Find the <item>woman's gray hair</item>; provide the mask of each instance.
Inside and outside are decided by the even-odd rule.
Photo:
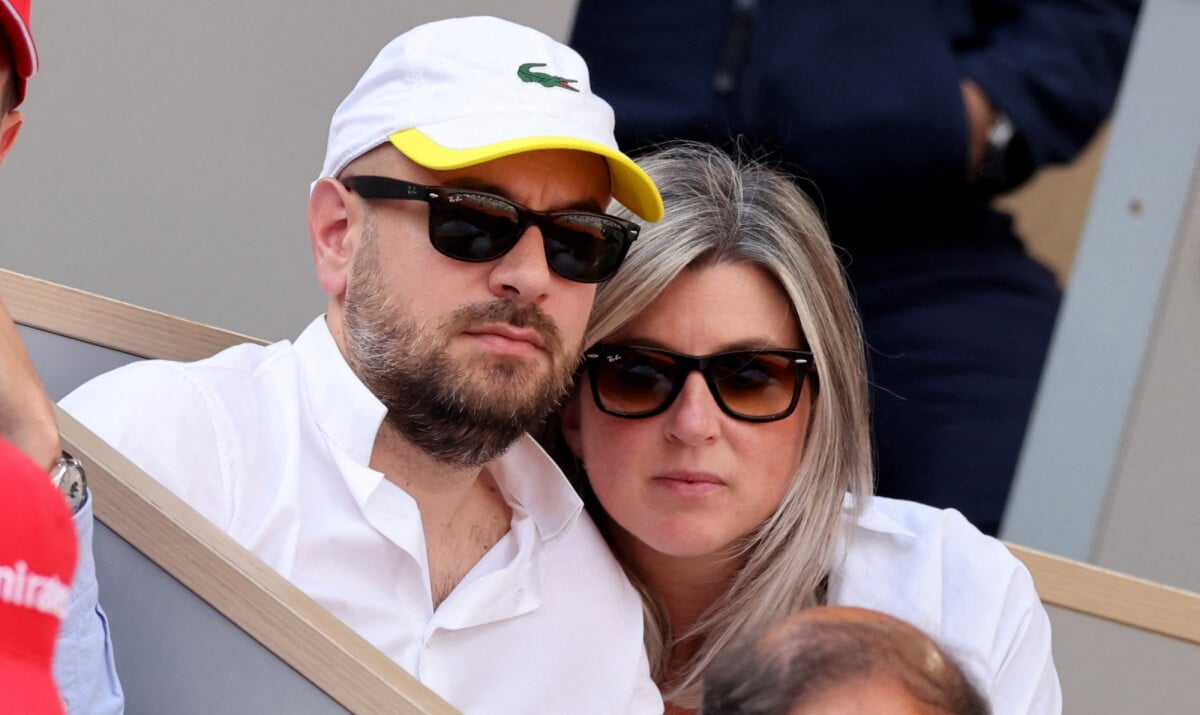
[[[861,329],[841,267],[819,214],[793,180],[750,158],[696,143],[672,143],[638,160],[662,192],[667,215],[659,223],[645,226],[616,275],[598,289],[587,332],[586,345],[602,341],[640,314],[682,271],[722,263],[753,265],[772,275],[787,294],[816,363],[817,391],[800,468],[777,512],[746,538],[741,550],[745,564],[724,596],[713,604],[689,633],[671,634],[663,608],[629,561],[617,552],[645,597],[646,641],[653,673],[667,700],[686,706],[698,705],[702,675],[716,654],[733,642],[758,633],[796,610],[823,603],[829,573],[838,565],[852,519],[873,489],[868,416],[868,397]],[[673,644],[685,640],[703,643],[681,674],[667,680]]]

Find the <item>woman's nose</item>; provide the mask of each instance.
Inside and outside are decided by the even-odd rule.
[[[681,391],[667,413],[668,417],[666,429],[668,438],[689,445],[697,445],[715,440],[720,430],[720,408],[712,395],[702,374],[696,370],[689,374]]]

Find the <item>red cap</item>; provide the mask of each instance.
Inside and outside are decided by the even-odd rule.
[[[61,715],[64,709],[53,678],[52,663],[55,640],[70,600],[70,586],[77,559],[77,542],[73,523],[64,498],[51,484],[48,474],[12,445],[0,439],[0,713],[47,714]],[[9,1],[0,0],[0,7]]]
[[[15,60],[17,105],[21,103],[25,96],[25,81],[37,72],[39,64],[37,52],[30,27],[30,8],[31,0],[0,0],[0,26],[7,37]]]

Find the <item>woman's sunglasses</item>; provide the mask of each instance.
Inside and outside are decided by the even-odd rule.
[[[383,176],[353,176],[342,180],[343,185],[363,198],[424,201],[429,205],[429,236],[434,248],[448,257],[469,262],[486,262],[500,258],[514,247],[529,227],[537,226],[542,234],[548,266],[556,273],[569,280],[586,283],[601,283],[615,273],[641,228],[635,223],[609,215],[582,211],[536,211],[496,195],[472,190],[425,186]]]
[[[700,371],[717,405],[730,417],[753,422],[766,422],[784,419],[794,411],[799,399],[805,374],[815,369],[812,352],[787,349],[741,350],[702,356],[690,356],[658,348],[597,344],[583,353],[595,403],[604,413],[625,418],[642,418],[657,415],[667,410],[680,393],[691,371]]]

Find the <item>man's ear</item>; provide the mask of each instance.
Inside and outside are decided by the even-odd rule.
[[[581,461],[583,461],[580,424],[581,418],[581,390],[578,385],[558,409],[561,427],[564,439],[570,449]]]
[[[308,215],[311,241],[318,280],[323,290],[332,297],[339,298],[345,294],[349,271],[353,261],[353,246],[349,239],[351,222],[350,192],[335,179],[323,178],[316,183],[310,197]]]
[[[14,143],[23,123],[23,118],[19,111],[13,110],[0,117],[0,163],[1,165]]]

